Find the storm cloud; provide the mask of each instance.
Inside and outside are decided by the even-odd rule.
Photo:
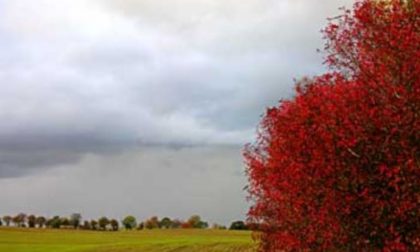
[[[351,0],[312,1],[308,0],[227,0],[223,1],[199,0],[150,1],[142,0],[59,0],[0,0],[0,164],[0,212],[27,211],[37,212],[79,210],[91,215],[98,215],[105,205],[93,201],[103,192],[103,201],[113,201],[121,207],[112,212],[102,214],[118,215],[128,211],[142,211],[148,214],[170,207],[171,200],[177,199],[184,204],[175,208],[174,212],[182,216],[196,211],[206,215],[214,221],[243,216],[246,206],[242,189],[246,182],[241,156],[241,148],[245,143],[253,140],[256,127],[265,108],[293,95],[293,79],[322,72],[322,55],[315,50],[323,47],[320,31],[326,24],[326,17],[335,16],[341,6],[351,7]],[[81,194],[80,199],[65,201],[73,194]],[[226,206],[225,210],[210,206],[217,203]],[[62,199],[49,204],[51,197]],[[148,181],[148,176],[160,177]]]

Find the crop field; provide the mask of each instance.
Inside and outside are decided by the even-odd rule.
[[[189,252],[193,251],[214,252],[249,252],[254,251],[254,247],[250,232],[244,231],[212,230],[179,229],[175,230],[153,230],[131,231],[107,232],[83,231],[69,230],[0,228],[0,252],[138,252],[148,251],[153,252]]]

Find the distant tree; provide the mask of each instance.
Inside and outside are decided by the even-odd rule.
[[[0,226],[4,225],[3,224],[2,220],[1,219],[0,217]]]
[[[134,229],[137,225],[136,218],[133,216],[127,216],[123,219],[122,223],[124,227],[124,228],[129,230]]]
[[[84,221],[83,225],[80,227],[85,230],[90,230],[91,229],[91,225],[89,221]]]
[[[243,221],[234,221],[233,223],[232,221],[230,228],[228,229],[233,230],[246,230],[248,229],[246,225]]]
[[[43,228],[46,222],[46,218],[42,216],[38,216],[35,221],[35,222],[38,226],[39,228]]]
[[[24,227],[25,225],[26,218],[26,214],[22,213],[19,214],[12,218],[12,222],[16,225],[14,226],[20,227]]]
[[[72,225],[75,229],[79,228],[81,221],[82,217],[80,213],[73,213],[70,217],[70,225]]]
[[[7,215],[3,217],[3,220],[6,226],[10,226],[10,222],[12,221],[12,217],[8,215]]]
[[[63,226],[70,226],[70,220],[66,217],[61,217],[60,219],[62,227]]]
[[[164,229],[167,229],[172,228],[172,220],[168,217],[164,217],[160,222],[159,226]]]
[[[111,225],[113,231],[118,231],[119,229],[119,222],[116,220],[115,219],[111,219],[110,221],[110,225]]]
[[[31,228],[35,228],[36,222],[36,216],[34,215],[30,215],[27,217],[28,227]]]
[[[154,229],[159,228],[159,220],[157,216],[154,216],[150,218],[151,219],[146,220],[145,224],[145,228],[150,229]]]
[[[106,230],[107,225],[111,223],[110,222],[108,218],[106,217],[101,217],[98,221],[99,226],[101,230]]]
[[[197,228],[203,229],[207,229],[209,226],[208,222],[202,221],[199,223],[199,227]]]
[[[97,230],[98,228],[98,222],[96,220],[92,220],[91,219],[90,224],[92,230]]]
[[[188,222],[188,223],[192,228],[196,228],[199,224],[200,221],[201,223],[201,217],[198,215],[194,215],[190,217],[187,222]]]
[[[46,228],[52,228],[52,218],[48,218],[45,223]]]
[[[27,215],[24,213],[20,213],[18,216],[19,220],[20,218],[20,223],[21,227],[26,227],[25,224],[27,220]]]
[[[172,220],[171,228],[175,229],[180,228],[181,228],[182,223],[183,222],[178,219],[173,219],[175,220]]]
[[[137,228],[137,230],[143,230],[144,228],[144,222],[140,222]]]
[[[183,229],[187,229],[192,228],[191,224],[188,222],[181,222],[181,226],[179,226]]]
[[[203,229],[208,227],[208,223],[203,221],[199,215],[194,215],[190,217],[187,222],[190,226],[192,228],[196,228]]]
[[[149,219],[145,221],[144,224],[144,228],[147,229],[153,229],[154,227],[153,223],[149,220],[151,219]]]
[[[50,219],[46,222],[47,226],[55,229],[59,229],[60,228],[62,224],[61,222],[61,218],[58,216],[54,216],[54,217]]]

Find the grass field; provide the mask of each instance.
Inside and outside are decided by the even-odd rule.
[[[137,231],[101,232],[87,231],[65,230],[4,228],[0,228],[0,252],[138,252],[148,251],[153,252],[188,252],[192,251],[215,252],[249,252],[254,251],[250,232],[240,231],[206,230],[159,230]]]

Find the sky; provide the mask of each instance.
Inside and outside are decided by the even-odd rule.
[[[86,218],[111,217],[120,219],[129,213],[141,220],[154,215],[183,219],[197,213],[211,223],[229,224],[233,220],[244,219],[249,206],[244,189],[247,183],[241,150],[245,144],[254,140],[257,126],[266,108],[293,96],[294,80],[324,72],[322,53],[315,52],[323,47],[321,29],[327,24],[326,18],[340,14],[339,7],[352,7],[353,0],[176,0],[166,1],[142,0],[0,0],[0,215],[23,212],[49,216],[79,213]]]

